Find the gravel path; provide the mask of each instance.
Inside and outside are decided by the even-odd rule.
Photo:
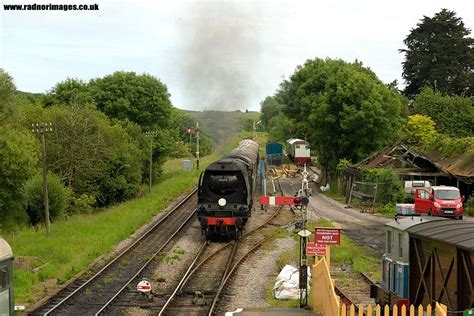
[[[291,251],[297,246],[294,238],[284,238],[275,240],[271,243],[269,249],[263,249],[259,250],[246,261],[239,269],[237,275],[232,283],[232,290],[226,296],[226,304],[225,309],[229,311],[235,310],[240,307],[244,307],[248,308],[255,307],[269,307],[265,300],[267,293],[266,287],[274,283],[275,279],[279,272],[277,268],[278,266],[277,262],[283,252],[290,250]]]

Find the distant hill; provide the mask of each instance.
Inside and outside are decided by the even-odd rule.
[[[215,143],[215,147],[218,153],[224,153],[225,148],[228,143],[233,141],[241,130],[245,130],[252,131],[253,121],[258,121],[260,116],[260,112],[222,111],[201,111],[203,112],[183,110],[186,113],[198,121],[200,129],[212,138]]]
[[[39,99],[43,94],[41,93],[33,93],[21,91],[17,90],[16,93],[17,95],[25,98],[33,102]]]

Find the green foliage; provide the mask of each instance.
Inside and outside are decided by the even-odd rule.
[[[42,271],[41,280],[58,280],[61,284],[86,267],[100,255],[108,252],[122,240],[126,238],[142,225],[147,223],[161,210],[168,206],[170,199],[178,197],[185,191],[194,186],[201,172],[197,170],[187,172],[170,168],[166,168],[170,172],[165,174],[165,180],[153,187],[152,192],[142,198],[134,199],[122,204],[105,209],[101,212],[93,214],[78,214],[67,219],[58,219],[52,227],[50,236],[45,235],[44,230],[33,231],[29,228],[19,229],[13,237],[10,233],[4,236],[15,251],[15,256],[35,256],[50,264]],[[44,286],[40,283],[40,277],[29,269],[15,269],[15,290],[16,300],[35,302],[43,293]],[[217,157],[209,156],[202,160],[203,168]],[[179,165],[179,161],[173,161],[176,165]]]
[[[111,118],[116,118],[120,120],[129,120],[136,123],[145,128],[159,128],[163,129],[169,127],[169,120],[171,113],[172,107],[169,94],[166,85],[159,80],[152,76],[147,74],[139,75],[133,72],[127,72],[119,71],[104,77],[90,81],[90,92],[97,107]]]
[[[384,205],[379,209],[381,214],[382,213],[388,215],[395,215],[396,213],[396,207],[395,203],[391,202],[390,202]]]
[[[360,62],[348,63],[341,60],[321,59],[309,60],[302,66],[298,66],[295,72],[288,81],[283,82],[278,96],[285,105],[284,112],[293,122],[297,127],[299,135],[305,135],[318,155],[320,161],[325,169],[333,171],[340,159],[344,158],[353,161],[358,161],[372,152],[397,139],[400,128],[406,119],[407,110],[405,98],[398,93],[381,82],[371,70],[362,66]]]
[[[98,206],[102,206],[123,201],[134,196],[139,190],[148,149],[146,138],[140,133],[143,139],[132,139],[125,129],[118,124],[114,124],[102,113],[90,106],[59,106],[55,105],[44,109],[33,106],[24,107],[25,125],[38,121],[49,121],[53,123],[53,132],[46,134],[46,140],[48,161],[48,168],[61,177],[69,188],[78,196],[85,194],[95,198]],[[142,151],[140,146],[145,147]]]
[[[439,150],[444,157],[449,157],[464,154],[474,158],[474,136],[461,138],[452,138],[446,135],[439,134],[435,141],[430,147]]]
[[[342,158],[344,159],[340,159],[339,162],[336,167],[336,170],[339,176],[340,175],[344,172],[343,171],[352,163],[349,160]]]
[[[405,53],[405,60],[403,64],[403,77],[407,83],[405,91],[407,95],[416,95],[423,87],[428,86],[443,93],[472,96],[474,89],[474,74],[472,70],[474,66],[473,39],[469,37],[470,31],[464,24],[461,18],[457,17],[455,12],[443,9],[431,18],[425,16],[410,33],[404,41],[407,49],[400,49],[400,52]]]
[[[72,78],[68,78],[64,81],[56,84],[51,91],[42,96],[42,102],[46,107],[54,105],[77,105],[92,104],[92,98],[89,90],[90,90],[87,83],[81,80]]]
[[[402,139],[405,144],[424,148],[435,141],[437,134],[435,128],[435,124],[432,119],[428,116],[416,114],[415,115],[409,116],[407,125],[404,130]]]
[[[378,168],[374,169],[366,169],[362,171],[363,181],[368,182],[377,183],[377,187],[376,202],[382,204],[402,202],[405,200],[405,194],[403,188],[403,184],[399,178],[394,172],[393,169],[387,168]]]
[[[269,96],[264,99],[266,100],[261,102],[261,114],[260,118],[264,127],[268,129],[269,127],[270,120],[274,117],[275,117],[281,114],[283,109],[284,105],[280,103],[277,101],[277,97]]]
[[[34,225],[40,221],[44,221],[44,209],[43,186],[43,178],[42,171],[30,179],[25,185],[25,203],[27,206],[27,210],[31,223]],[[48,188],[49,204],[50,220],[52,221],[56,219],[67,212],[70,204],[71,192],[63,184],[58,176],[52,173],[48,173]]]
[[[13,82],[13,78],[6,72],[0,67],[0,119],[3,120],[9,115],[11,115],[14,110],[13,108],[13,104],[16,88]]]
[[[276,141],[283,143],[290,138],[289,135],[298,135],[297,126],[287,117],[282,113],[278,115],[273,117],[272,117],[268,123],[268,128],[269,138]]]
[[[470,216],[473,216],[474,214],[474,197],[471,196],[469,200],[465,203],[464,204],[464,209],[466,214]]]
[[[474,96],[469,97],[455,96],[446,96],[438,92],[434,92],[431,88],[426,88],[414,98],[413,108],[416,113],[420,113],[431,117],[436,124],[436,128],[439,133],[447,134],[454,137],[462,137],[474,135]]]
[[[23,187],[27,180],[35,173],[39,155],[38,144],[35,140],[26,130],[20,129],[15,129],[9,124],[1,125],[0,126],[0,216],[1,220],[0,225],[3,229],[12,227],[13,225],[27,222],[27,216],[24,211],[22,203],[24,194]]]
[[[79,213],[91,213],[96,202],[96,198],[93,196],[85,194],[82,194],[77,196],[71,195],[69,211],[70,214]]]

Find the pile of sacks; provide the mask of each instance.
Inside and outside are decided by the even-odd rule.
[[[299,269],[296,268],[290,265],[285,265],[281,271],[278,275],[272,292],[275,299],[299,299],[300,295],[299,284]],[[307,281],[308,283],[307,287],[309,291],[310,286],[309,283],[311,279],[311,272],[310,267],[307,267],[308,271],[307,275],[308,275]]]

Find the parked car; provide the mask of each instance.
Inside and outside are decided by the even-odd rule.
[[[464,196],[460,196],[459,188],[447,186],[433,186],[433,187],[422,189],[416,189],[415,196],[415,212],[421,215],[425,214],[433,216],[454,217],[462,220],[464,211],[463,206]]]

